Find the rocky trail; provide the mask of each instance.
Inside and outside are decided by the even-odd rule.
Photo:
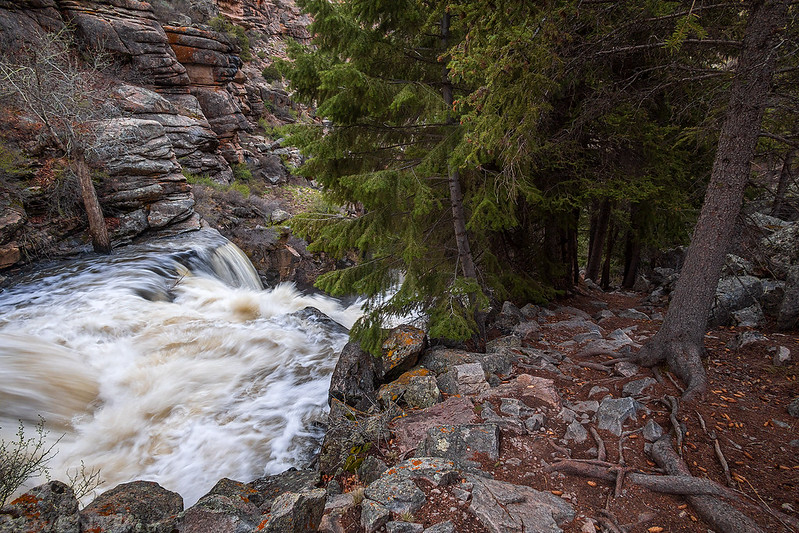
[[[623,359],[657,331],[664,309],[641,306],[640,294],[591,292],[571,299],[554,310],[531,307],[518,310],[507,304],[498,318],[485,354],[438,348],[425,350],[415,368],[377,392],[378,401],[391,397],[405,412],[390,421],[382,434],[368,414],[358,421],[364,442],[371,438],[374,446],[356,444],[340,456],[353,473],[342,472],[326,486],[331,494],[342,488],[344,495],[330,497],[321,531],[458,532],[509,531],[566,532],[755,531],[799,531],[799,439],[796,369],[797,335],[722,326],[707,333],[709,392],[702,403],[680,405],[680,386],[665,368],[646,370]],[[715,511],[723,522],[707,523],[708,498],[732,507]],[[432,382],[440,388],[442,402],[425,408],[435,393]],[[709,492],[716,496],[685,496],[692,492]],[[328,438],[325,450],[335,447]]]

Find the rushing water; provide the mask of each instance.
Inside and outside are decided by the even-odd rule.
[[[223,477],[245,481],[306,463],[321,437],[314,423],[322,418],[336,356],[346,341],[346,333],[326,319],[299,311],[311,305],[347,328],[358,317],[358,306],[346,308],[331,298],[303,295],[287,283],[264,291],[251,264],[236,247],[214,232],[198,232],[145,246],[131,247],[108,257],[62,263],[19,278],[0,292],[0,424],[3,438],[12,438],[21,419],[31,436],[39,416],[45,419],[50,438],[62,437],[51,465],[53,477],[63,479],[83,462],[87,469],[100,469],[106,489],[130,480],[151,480],[181,494],[188,505],[194,502]]]

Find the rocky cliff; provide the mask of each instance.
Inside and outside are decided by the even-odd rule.
[[[107,95],[101,121],[92,123],[103,146],[90,157],[100,202],[115,246],[155,230],[181,230],[198,227],[199,220],[194,211],[194,197],[185,175],[205,176],[222,185],[234,180],[231,166],[248,163],[255,167],[280,159],[269,151],[274,142],[254,134],[261,118],[274,125],[280,122],[271,112],[291,104],[279,81],[271,85],[259,73],[283,47],[283,38],[307,39],[307,19],[290,0],[199,1],[171,0],[0,0],[0,47],[12,54],[45,32],[68,31],[83,58],[103,57],[106,63],[97,80]],[[72,253],[87,248],[86,223],[77,195],[69,195],[70,186],[63,177],[66,162],[39,135],[41,128],[19,108],[4,100],[0,104],[0,160],[0,269],[42,256]],[[281,168],[265,178],[284,179],[287,173]],[[242,38],[246,42],[249,64],[244,68]]]

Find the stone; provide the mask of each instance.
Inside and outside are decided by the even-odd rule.
[[[433,406],[441,400],[441,393],[438,387],[436,378],[426,368],[416,368],[402,374],[397,380],[381,386],[378,391],[377,398],[382,405],[387,406],[393,403],[403,404],[411,408],[425,408]]]
[[[279,474],[263,476],[247,484],[259,494],[257,500],[250,496],[249,498],[265,511],[269,509],[273,501],[281,495],[287,492],[301,493],[313,490],[321,481],[321,477],[318,471],[309,469],[301,470],[291,468]]]
[[[799,323],[799,265],[795,265],[789,269],[786,280],[785,293],[778,313],[776,327],[781,330],[790,330],[796,328]]]
[[[727,348],[735,350],[753,344],[760,342],[767,342],[768,340],[766,336],[759,332],[755,331],[743,331],[735,336],[727,345]]]
[[[605,387],[599,386],[593,386],[590,390],[588,396],[590,398],[596,395],[604,394],[610,392],[608,391],[610,390]]]
[[[389,467],[381,460],[371,455],[366,457],[357,469],[358,478],[363,484],[367,485],[378,479]]]
[[[639,311],[635,309],[629,308],[631,309],[622,310],[618,311],[617,315],[622,318],[632,319],[637,320],[650,320],[650,317],[644,313]]]
[[[369,499],[365,499],[361,505],[361,515],[360,519],[361,525],[367,533],[373,533],[385,525],[389,520],[391,516],[391,512],[386,508],[378,503]]]
[[[583,343],[587,341],[593,340],[602,339],[602,337],[600,333],[596,331],[593,331],[585,333],[581,333],[574,336],[572,340],[576,343]]]
[[[529,432],[533,432],[541,430],[545,426],[546,420],[545,415],[538,413],[531,416],[524,421],[525,427]]]
[[[101,531],[119,531],[155,529],[169,531],[177,516],[183,509],[183,499],[179,494],[165,489],[155,482],[137,481],[119,485],[97,497],[80,512],[81,527],[84,532],[96,528]]]
[[[418,363],[432,372],[436,374],[439,378],[449,372],[457,365],[472,363],[479,363],[483,354],[478,354],[455,349],[441,348],[436,348],[425,351]],[[442,387],[442,391],[447,392]]]
[[[573,507],[562,499],[548,492],[540,492],[528,487],[475,476],[468,476],[469,481],[473,482],[472,500],[469,510],[489,531],[500,533],[561,533],[560,526],[572,520],[576,514]]]
[[[799,397],[796,397],[792,402],[791,401],[787,407],[787,411],[790,415],[794,417],[799,418]]]
[[[516,378],[507,383],[497,386],[478,395],[477,400],[481,402],[494,397],[517,397],[521,396],[521,400],[527,405],[525,398],[530,399],[530,405],[534,405],[533,399],[542,401],[554,409],[560,410],[562,407],[562,401],[552,379],[528,375],[530,374],[519,374]]]
[[[528,342],[534,342],[540,340],[541,337],[540,326],[537,322],[531,320],[522,322],[513,328],[513,335],[516,336],[522,340]]]
[[[447,486],[460,481],[461,476],[453,461],[437,457],[416,457],[404,461],[390,468],[385,472],[383,477],[392,476],[396,478],[418,480],[424,480],[437,487]]]
[[[392,512],[399,514],[416,512],[424,503],[426,498],[424,493],[411,479],[402,477],[398,475],[388,475],[380,478],[366,487],[365,492],[366,498],[375,502]]]
[[[762,238],[760,242],[762,257],[767,261],[770,271],[774,273],[774,277],[781,279],[788,277],[790,270],[795,268],[799,254],[799,223],[795,222],[791,222],[770,234]]]
[[[663,428],[652,419],[649,419],[645,425],[643,431],[643,435],[645,440],[649,442],[654,442],[658,440],[664,433]]]
[[[317,488],[310,491],[298,493],[290,492],[285,493],[274,500],[264,526],[259,525],[257,529],[269,533],[305,533],[309,531],[316,531],[321,521],[327,496],[326,489]]]
[[[584,442],[588,437],[588,433],[583,425],[576,420],[573,420],[569,425],[564,435],[564,439],[568,441],[574,441],[578,443]]]
[[[432,407],[416,412],[410,413],[406,416],[393,420],[391,426],[398,449],[403,453],[415,448],[425,437],[429,428],[444,425],[454,425],[469,424],[479,421],[472,403],[468,398],[451,397],[445,401]]]
[[[441,457],[470,466],[474,466],[473,460],[476,453],[481,453],[492,459],[498,459],[500,448],[500,434],[499,427],[492,423],[452,426],[442,426],[428,429],[425,440],[420,443],[416,456],[426,456]]]
[[[381,356],[375,363],[375,374],[379,383],[384,383],[392,381],[413,367],[426,347],[427,343],[425,332],[418,328],[408,325],[402,325],[392,330],[383,344],[381,350]]]
[[[568,405],[569,408],[576,412],[581,413],[594,413],[598,410],[599,406],[599,402],[595,400],[589,400],[585,401],[581,401],[573,403]]]
[[[72,489],[64,483],[57,481],[52,481],[35,487],[12,501],[4,507],[4,511],[0,516],[0,532],[6,533],[44,531],[53,531],[59,533],[80,533],[80,517],[78,513],[78,502]]]
[[[421,524],[399,521],[390,521],[386,523],[386,533],[423,533],[425,527]]]
[[[742,327],[760,327],[765,321],[765,317],[759,303],[755,302],[754,304],[748,307],[735,311],[731,313],[732,318],[737,326]]]
[[[607,430],[617,436],[621,436],[623,423],[629,419],[635,419],[637,411],[642,408],[641,404],[628,397],[618,399],[608,398],[603,399],[597,412],[596,417],[598,429]]]
[[[727,254],[722,271],[722,276],[734,276],[749,275],[753,273],[753,265],[751,261],[733,254]]]
[[[657,383],[655,379],[648,377],[645,378],[629,382],[624,385],[622,389],[622,396],[632,396],[630,397],[639,396],[649,387]]]
[[[486,380],[483,367],[478,363],[467,363],[469,364],[458,365],[454,367],[458,393],[464,395],[475,395],[490,389],[490,386]]]
[[[506,350],[517,350],[521,349],[521,340],[519,337],[512,335],[507,335],[496,338],[486,342],[486,353],[505,351]]]
[[[758,301],[764,314],[771,317],[777,317],[785,297],[786,291],[786,282],[782,280],[762,279],[763,294]]]
[[[728,325],[732,318],[732,313],[754,305],[763,293],[762,282],[754,276],[729,276],[719,280],[716,291],[714,303],[710,314],[708,327],[716,327],[720,325]]]
[[[613,312],[607,309],[602,309],[596,313],[593,317],[596,321],[599,321],[605,319],[615,318],[616,316]]]
[[[776,366],[784,366],[788,365],[791,361],[791,350],[784,346],[779,346],[773,358],[773,364]]]
[[[639,370],[639,367],[633,363],[628,361],[622,361],[614,365],[614,373],[620,376],[627,378],[637,375]]]
[[[164,533],[175,531],[182,533],[225,533],[231,531],[252,531],[261,521],[261,510],[245,497],[210,493],[201,498],[195,505],[178,515],[175,529],[167,529]],[[123,531],[136,531],[126,529]]]
[[[425,529],[423,533],[457,533],[455,526],[451,521],[446,521],[434,525],[429,527],[430,528]]]
[[[491,324],[495,328],[505,334],[511,333],[515,327],[519,325],[525,318],[521,311],[512,303],[507,301],[504,302],[501,310]]]
[[[375,361],[371,354],[362,349],[359,343],[351,341],[346,344],[342,351],[332,374],[328,401],[329,405],[334,398],[359,410],[365,410],[376,403],[376,380]]]

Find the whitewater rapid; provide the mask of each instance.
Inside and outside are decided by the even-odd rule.
[[[205,231],[128,249],[107,257],[61,263],[6,283],[0,293],[0,423],[3,438],[12,438],[21,419],[30,435],[40,416],[44,418],[51,442],[60,437],[57,456],[50,462],[52,478],[63,479],[83,463],[87,470],[100,469],[104,490],[131,480],[150,480],[181,494],[189,506],[224,476],[244,482],[308,463],[320,440],[330,378],[337,356],[347,339],[346,330],[320,315],[301,311],[312,306],[348,329],[357,318],[361,310],[320,295],[305,295],[287,283],[264,291],[253,268],[237,248],[214,232]]]

